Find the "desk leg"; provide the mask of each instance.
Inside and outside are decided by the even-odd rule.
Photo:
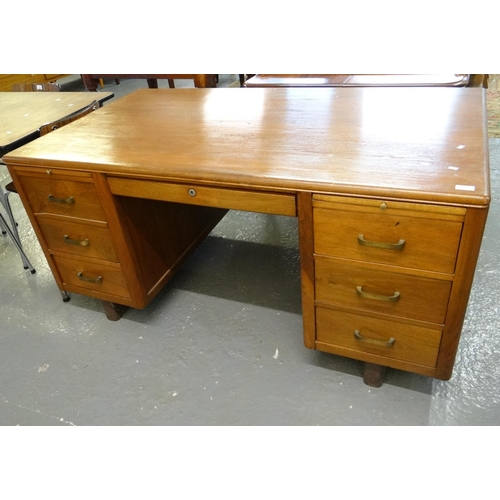
[[[366,385],[373,387],[382,387],[383,383],[385,371],[385,366],[365,362],[364,367],[363,380]]]
[[[152,88],[157,89],[158,87],[158,83],[157,79],[147,79],[147,83],[149,88],[154,89]]]
[[[102,302],[107,319],[111,321],[118,321],[128,309],[128,306],[106,301],[100,301]]]

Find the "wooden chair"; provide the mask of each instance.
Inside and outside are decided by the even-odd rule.
[[[12,90],[14,92],[57,92],[61,91],[61,85],[54,83],[20,83],[13,85]]]
[[[0,220],[0,226],[6,226],[6,231],[12,238],[21,255],[25,269],[29,268],[32,273],[36,272],[27,258],[22,248],[22,245],[16,228],[17,224],[13,216],[9,198],[10,193],[17,193],[17,189],[12,181],[7,184],[0,200],[6,211],[11,223],[12,229],[9,228],[3,217]],[[40,136],[46,135],[46,134],[72,122],[90,113],[100,107],[100,103],[95,100],[89,105],[70,114],[63,118],[44,125],[39,130]],[[68,300],[70,299],[63,296],[63,300]]]
[[[40,136],[42,136],[61,127],[79,119],[97,109],[100,107],[100,103],[95,99],[91,104],[70,114],[65,117],[50,123],[44,125],[39,128]]]

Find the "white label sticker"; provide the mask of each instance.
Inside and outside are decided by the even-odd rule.
[[[475,191],[475,186],[465,185],[455,185],[455,189],[457,190],[470,191]]]

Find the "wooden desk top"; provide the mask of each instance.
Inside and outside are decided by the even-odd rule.
[[[64,117],[71,113],[84,107],[96,100],[103,102],[115,96],[112,92],[91,93],[85,92],[10,92],[0,94],[0,156],[37,137],[39,128],[43,125]]]
[[[485,91],[480,88],[250,88],[246,89],[142,89],[117,100],[81,119],[22,147],[3,158],[10,165],[35,165],[87,170],[135,178],[194,182],[223,186],[286,191],[310,191],[385,197],[397,199],[479,205],[488,205],[490,195]]]

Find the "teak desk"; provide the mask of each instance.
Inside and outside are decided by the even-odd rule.
[[[301,266],[304,342],[307,347],[361,360],[366,363],[365,382],[380,386],[384,366],[447,380],[451,375],[490,201],[489,172],[484,89],[478,88],[249,88],[245,89],[199,89],[139,90],[106,106],[76,122],[28,144],[4,157],[60,289],[102,299],[110,319],[118,319],[117,305],[145,308],[192,250],[206,236],[229,208],[298,217]]]

